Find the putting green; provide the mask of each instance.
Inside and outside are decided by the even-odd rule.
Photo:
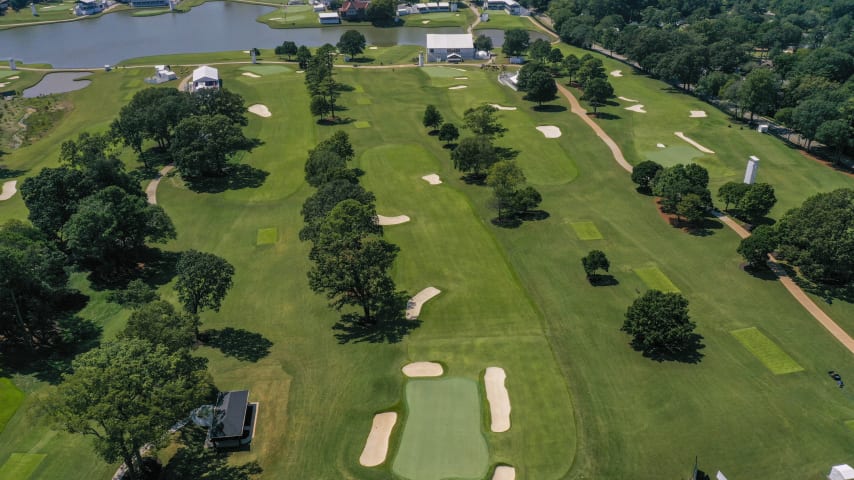
[[[399,449],[392,468],[395,474],[411,480],[480,479],[485,477],[488,467],[488,452],[486,442],[481,430],[481,400],[476,381],[460,378],[446,378],[437,380],[411,380],[406,386],[406,398],[408,412]]]
[[[656,266],[651,267],[635,268],[634,271],[639,278],[646,284],[648,288],[665,292],[672,292],[676,293],[681,292],[664,273]]]
[[[289,72],[294,71],[290,67],[279,65],[251,65],[249,66],[245,66],[240,68],[240,70],[246,71],[260,75],[264,76],[267,75],[271,75]]]
[[[11,70],[4,70],[0,71],[0,79],[11,76],[18,75],[20,74],[20,72]]]
[[[6,462],[0,468],[0,480],[27,480],[35,471],[46,456],[46,454],[12,453]]]
[[[14,385],[10,379],[4,378],[0,378],[0,431],[1,433],[7,423],[15,413],[20,405],[24,401],[25,394]]]
[[[371,123],[367,121],[354,121],[354,126],[359,129],[369,128],[371,127]]]
[[[277,243],[278,239],[278,232],[277,228],[273,227],[271,228],[266,228],[258,229],[257,234],[256,241],[256,245],[268,245]]]
[[[432,78],[452,78],[462,76],[464,76],[466,72],[464,69],[460,69],[447,67],[433,66],[422,68],[418,70],[422,71]]]
[[[805,370],[801,366],[776,344],[755,327],[751,327],[743,329],[735,330],[730,332],[742,345],[776,375],[798,372]]]
[[[582,222],[571,222],[570,224],[577,236],[581,240],[596,240],[603,239],[603,236],[594,223],[590,221],[586,221]]]
[[[691,146],[683,145],[676,145],[648,152],[644,154],[645,158],[653,161],[665,167],[673,166],[680,163],[685,164],[692,163],[694,159],[703,156],[700,152]]]

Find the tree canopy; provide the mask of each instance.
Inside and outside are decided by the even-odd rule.
[[[192,347],[196,340],[197,319],[193,315],[176,311],[172,304],[161,300],[157,300],[139,306],[133,311],[128,319],[125,329],[119,334],[119,338],[140,339],[147,341],[154,346],[162,346],[171,351],[176,351]]]
[[[429,104],[425,109],[422,121],[423,127],[434,130],[438,129],[443,123],[443,118],[441,114],[435,105]]]
[[[194,315],[205,309],[219,311],[222,302],[233,284],[234,267],[226,260],[216,255],[191,249],[182,253],[179,258],[176,268],[176,282],[175,287],[179,300],[187,312]]]
[[[451,153],[451,158],[456,169],[465,172],[470,172],[475,175],[479,175],[485,170],[498,160],[495,148],[488,137],[481,135],[463,138]]]
[[[657,357],[677,355],[693,347],[695,335],[694,330],[696,325],[691,321],[688,312],[688,301],[680,293],[666,293],[656,290],[649,290],[635,300],[627,310],[624,323],[621,330],[632,336],[631,344],[635,349],[643,351],[646,356]]]
[[[479,34],[474,41],[474,47],[479,51],[483,51],[490,52],[493,48],[493,43],[491,37],[484,34]]]
[[[484,136],[490,138],[501,137],[508,130],[502,126],[496,117],[497,109],[490,105],[484,104],[477,107],[467,109],[464,113],[464,119],[465,127],[472,131],[476,136]]]
[[[448,122],[442,124],[439,130],[438,137],[439,140],[445,142],[447,145],[455,141],[460,136],[458,128],[452,123],[446,123]]]
[[[320,225],[332,209],[341,202],[345,200],[354,200],[364,205],[373,205],[375,197],[372,193],[366,190],[358,183],[354,183],[344,179],[335,179],[319,185],[316,192],[305,200],[301,211],[304,221],[304,226],[300,231],[299,236],[302,241],[310,240],[315,242]]]
[[[529,48],[530,38],[529,32],[526,30],[515,28],[517,29],[510,29],[505,31],[505,35],[504,42],[502,46],[502,52],[508,56],[519,56]]]
[[[234,124],[230,118],[220,114],[214,115],[196,115],[185,118],[176,126],[171,148],[171,152],[176,165],[183,175],[189,178],[194,178],[206,176],[224,176],[226,167],[234,154],[249,147],[249,141],[244,135],[240,127]]]
[[[595,276],[597,270],[603,270],[607,273],[610,267],[610,263],[603,251],[599,250],[592,250],[584,257],[582,257],[581,262],[586,275],[589,279]]]
[[[708,189],[708,172],[702,167],[694,163],[686,165],[678,164],[663,169],[656,176],[653,182],[653,193],[662,198],[661,204],[664,211],[670,213],[676,212],[680,201],[687,194],[697,194],[705,206],[711,206],[711,194]]]
[[[366,40],[363,34],[356,30],[346,30],[341,36],[336,46],[343,53],[351,57],[354,57],[364,52],[366,44]]]
[[[650,160],[646,160],[634,166],[631,177],[632,181],[642,190],[651,191],[652,183],[658,173],[664,168],[659,164]]]
[[[613,88],[607,80],[603,78],[594,78],[589,80],[584,87],[584,92],[581,99],[588,101],[594,110],[594,114],[598,112],[598,108],[607,104],[607,100],[614,97],[614,92]]]

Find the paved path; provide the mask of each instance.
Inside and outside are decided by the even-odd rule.
[[[149,204],[157,205],[157,201],[156,197],[157,189],[162,178],[175,168],[174,165],[167,165],[160,170],[157,177],[150,182],[146,189],[147,200]]]

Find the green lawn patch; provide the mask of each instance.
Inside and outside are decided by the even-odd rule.
[[[356,121],[354,122],[354,126],[359,129],[364,129],[369,128],[371,127],[371,123],[367,121],[361,120],[360,121]]]
[[[635,268],[634,271],[639,278],[646,284],[648,288],[665,292],[681,292],[664,273],[657,267],[654,266],[653,267]]]
[[[361,96],[357,98],[357,104],[362,105],[369,105],[373,103],[371,99],[371,98],[365,96]]]
[[[452,67],[434,66],[428,66],[419,70],[424,72],[432,78],[452,78],[462,76],[466,76],[467,74],[466,70]]]
[[[847,427],[853,431],[854,431],[854,420],[848,420],[844,422]]]
[[[281,65],[252,65],[248,66],[241,67],[241,70],[253,73],[264,76],[267,75],[271,75],[290,72],[294,70],[289,67]]]
[[[460,378],[449,378],[440,380],[411,380],[406,387],[406,398],[408,413],[402,436],[400,447],[392,468],[397,475],[413,480],[441,480],[451,478],[483,478],[487,472],[488,462],[488,452],[486,442],[481,430],[481,400],[476,381]]]
[[[776,375],[798,372],[805,370],[801,366],[776,344],[755,327],[751,327],[743,329],[735,330],[730,332],[740,343]]]
[[[655,151],[650,152],[645,155],[647,160],[651,160],[665,167],[672,166],[678,164],[685,164],[692,163],[694,159],[703,156],[700,152],[691,146],[681,145],[675,145],[664,148],[660,148]]]
[[[0,70],[0,79],[16,75],[20,75],[20,71],[10,70]]]
[[[278,239],[278,229],[274,227],[269,228],[264,228],[258,229],[257,234],[256,241],[256,245],[268,245],[277,243]]]
[[[24,400],[25,395],[21,390],[17,388],[11,380],[7,378],[0,378],[0,432],[4,429],[6,424],[16,412],[18,408]]]
[[[27,480],[35,471],[46,456],[46,454],[12,453],[7,461],[0,468],[0,480]]]
[[[594,223],[590,221],[585,221],[581,222],[571,222],[570,224],[573,229],[580,240],[596,240],[603,239],[603,236]]]

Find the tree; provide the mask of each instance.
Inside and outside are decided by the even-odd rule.
[[[726,183],[719,188],[718,193],[718,197],[725,202],[725,211],[729,210],[730,203],[735,207],[750,187],[751,185],[740,182],[731,182]]]
[[[591,250],[586,256],[581,259],[582,265],[588,280],[596,276],[596,271],[601,269],[608,273],[610,267],[610,263],[605,254],[605,253],[599,250]]]
[[[287,55],[289,61],[291,60],[291,56],[298,53],[298,48],[295,42],[291,41],[284,41],[280,46],[275,47],[275,55]]]
[[[835,152],[835,163],[840,164],[842,151],[847,147],[854,145],[854,129],[851,122],[844,119],[835,119],[821,123],[817,129],[815,135],[816,139],[826,145],[834,148]]]
[[[759,68],[752,71],[746,76],[739,92],[742,105],[750,111],[750,121],[753,121],[754,113],[764,114],[769,112],[776,103],[776,99],[778,90],[778,82],[775,78],[774,74],[771,70]]]
[[[422,122],[425,127],[434,130],[438,129],[443,123],[443,118],[441,114],[435,105],[429,104],[425,109]]]
[[[186,313],[179,312],[169,303],[161,300],[157,300],[140,306],[132,312],[123,331],[118,335],[118,339],[139,339],[147,341],[155,347],[162,346],[171,352],[190,349],[196,341],[197,317]]]
[[[191,249],[181,254],[176,267],[177,279],[175,287],[179,300],[184,307],[185,311],[194,316],[206,308],[218,312],[225,297],[233,284],[232,278],[235,272],[234,267],[226,260],[216,255]],[[194,327],[198,328],[197,322]]]
[[[549,72],[548,68],[543,64],[538,62],[528,62],[518,71],[517,80],[517,86],[520,91],[528,91],[531,87],[531,81],[534,74],[539,72],[548,74]]]
[[[562,51],[559,48],[555,47],[551,49],[547,58],[548,62],[552,64],[553,66],[561,64],[564,59]]]
[[[542,106],[543,102],[547,102],[555,99],[557,92],[557,86],[555,81],[549,73],[540,71],[534,73],[528,83],[527,93],[524,98],[529,101],[537,102],[538,106]]]
[[[789,262],[798,267],[805,276],[814,281],[835,284],[850,284],[854,279],[854,232],[854,189],[838,189],[831,192],[817,194],[808,198],[800,207],[791,210],[782,217],[776,226],[780,242],[779,252]]]
[[[354,57],[363,52],[366,45],[366,40],[363,34],[356,30],[347,30],[342,34],[338,43],[337,44],[337,48],[343,53],[351,57]]]
[[[176,237],[175,229],[169,217],[160,206],[148,204],[142,195],[131,195],[115,186],[110,186],[81,200],[75,212],[62,228],[62,234],[65,239],[72,258],[79,263],[104,268],[108,272],[115,272],[118,267],[132,265],[144,248],[146,242],[161,243]]]
[[[315,95],[311,97],[310,107],[311,115],[315,115],[321,118],[327,113],[330,112],[330,107],[329,103],[325,97],[321,95]]]
[[[124,141],[126,145],[136,149],[140,148],[139,138],[140,132],[142,139],[154,140],[162,149],[169,146],[172,133],[176,126],[192,112],[190,94],[178,90],[172,87],[148,88],[139,91],[132,97],[131,101],[120,110],[118,118],[112,124],[111,131]]]
[[[474,42],[474,46],[476,50],[490,52],[493,48],[493,44],[492,39],[488,36],[484,34],[480,34],[475,38]]]
[[[296,59],[298,63],[300,69],[306,70],[312,57],[310,50],[305,46],[300,46],[297,50],[296,55]]]
[[[694,330],[696,325],[691,321],[688,312],[688,301],[680,293],[666,293],[656,290],[649,290],[633,302],[626,311],[626,318],[621,330],[632,336],[632,345],[635,349],[643,351],[645,355],[656,357],[679,354],[692,346],[692,342],[695,337]]]
[[[594,114],[596,114],[598,107],[606,105],[609,98],[613,98],[614,94],[613,88],[607,80],[603,78],[594,78],[587,82],[581,99],[588,101],[594,110]]]
[[[768,255],[774,251],[777,247],[777,238],[776,233],[772,227],[765,225],[760,225],[752,231],[750,236],[742,240],[738,246],[737,251],[751,267],[758,267],[764,265],[768,259]]]
[[[480,105],[482,106],[467,109],[464,113],[464,119],[465,127],[471,130],[475,135],[488,137],[490,139],[503,136],[507,129],[501,125],[495,117],[497,109],[487,104]]]
[[[104,344],[100,347],[80,355],[73,362],[73,374],[64,374],[64,380],[45,403],[45,407],[65,431],[94,436],[94,451],[109,464],[122,459],[127,466],[129,479],[141,479],[142,457],[140,449],[149,443],[156,448],[166,443],[168,428],[211,397],[212,390],[210,380],[205,368],[206,359],[191,356],[187,350],[169,351],[165,346],[154,346],[145,340],[129,339]]]
[[[455,168],[463,172],[471,172],[476,176],[480,176],[482,171],[486,170],[497,161],[497,157],[494,146],[489,138],[481,135],[463,138],[455,149],[451,153],[451,157]]]
[[[600,59],[590,56],[585,56],[586,58],[583,57],[576,72],[578,81],[582,88],[586,90],[589,83],[595,79],[600,79],[607,82],[607,76],[605,72],[603,63]]]
[[[126,288],[119,290],[114,290],[108,294],[108,300],[122,305],[134,308],[138,308],[149,303],[160,299],[155,289],[150,286],[140,279],[134,279],[128,283]]]
[[[526,179],[520,167],[513,160],[503,160],[494,164],[489,168],[489,172],[486,179],[486,183],[492,188],[497,202],[498,214],[499,221],[503,218],[502,213],[512,209],[515,191],[525,183]]]
[[[773,187],[766,183],[756,183],[749,186],[749,187],[736,205],[740,216],[753,224],[769,213],[776,203],[775,191]]]
[[[702,220],[706,214],[706,204],[700,196],[695,193],[688,193],[680,198],[677,207],[677,215],[685,218],[690,223],[696,223]]]
[[[702,167],[695,164],[684,165],[679,164],[665,168],[657,174],[653,182],[653,194],[660,197],[663,211],[670,213],[676,212],[680,201],[683,196],[692,193],[698,195],[706,206],[711,206],[711,195],[707,188],[708,182],[708,172]]]
[[[352,172],[346,168],[346,161],[333,151],[325,149],[316,149],[311,151],[305,165],[305,176],[307,183],[312,186],[316,187],[335,179],[352,179]]]
[[[577,56],[573,54],[569,54],[562,60],[562,65],[564,69],[569,77],[569,82],[572,83],[572,77],[575,76],[579,69],[581,64]]]
[[[551,44],[547,41],[543,39],[537,39],[530,43],[529,51],[529,55],[535,60],[541,63],[545,61],[549,55],[551,51]]]
[[[836,103],[819,98],[809,98],[799,103],[794,109],[792,116],[793,126],[803,137],[807,139],[807,150],[809,150],[812,142],[816,137],[820,126],[829,120],[835,119],[839,114]]]
[[[631,177],[632,181],[641,189],[645,191],[651,191],[652,183],[656,176],[663,168],[660,164],[650,160],[646,160],[634,166]]]
[[[504,43],[502,47],[502,52],[508,56],[519,56],[528,49],[530,41],[529,32],[525,30],[516,28],[518,29],[510,29],[505,31],[505,36]]]
[[[248,121],[245,114],[246,108],[243,96],[224,88],[217,89],[205,89],[197,90],[191,97],[192,110],[194,115],[206,115],[211,116],[218,115],[224,115],[235,124],[243,126],[247,125]]]
[[[450,144],[459,138],[460,134],[458,128],[452,123],[447,122],[442,124],[439,130],[438,137],[439,140],[445,142],[446,146]]]
[[[397,14],[397,6],[398,2],[395,0],[372,0],[366,10],[366,17],[375,24],[387,25],[393,21]]]
[[[362,321],[367,324],[377,324],[377,313],[396,296],[395,285],[388,273],[400,248],[380,238],[383,229],[377,225],[373,205],[364,205],[354,200],[344,200],[334,207],[321,224],[309,257],[315,263],[308,274],[310,288],[317,293],[325,293],[332,307],[339,310],[348,305],[362,307]]]
[[[319,142],[313,151],[327,150],[335,153],[346,162],[352,161],[355,156],[355,152],[351,143],[347,132],[339,130],[334,133],[330,136]]]
[[[372,192],[367,191],[358,183],[351,182],[345,179],[335,179],[320,185],[315,193],[304,202],[301,212],[304,222],[304,226],[299,233],[300,240],[304,241],[308,240],[315,241],[321,223],[332,209],[339,203],[345,200],[354,200],[364,205],[374,205],[375,197]]]
[[[23,200],[29,212],[27,217],[34,225],[51,238],[55,239],[60,237],[62,227],[76,210],[79,200],[91,193],[84,172],[66,167],[46,168],[42,170],[35,176],[27,178],[22,182],[20,189]]]
[[[199,115],[186,118],[177,125],[171,147],[171,152],[177,167],[185,177],[192,178],[206,176],[221,176],[225,174],[225,170],[231,157],[238,151],[247,149],[249,141],[243,134],[242,130],[223,114],[211,115]]]
[[[97,190],[112,185],[116,185],[130,193],[137,193],[141,191],[138,182],[126,173],[123,162],[110,149],[109,137],[105,134],[89,134],[89,132],[83,132],[74,140],[69,140],[61,143],[59,160],[63,165],[82,172],[93,190]]]

